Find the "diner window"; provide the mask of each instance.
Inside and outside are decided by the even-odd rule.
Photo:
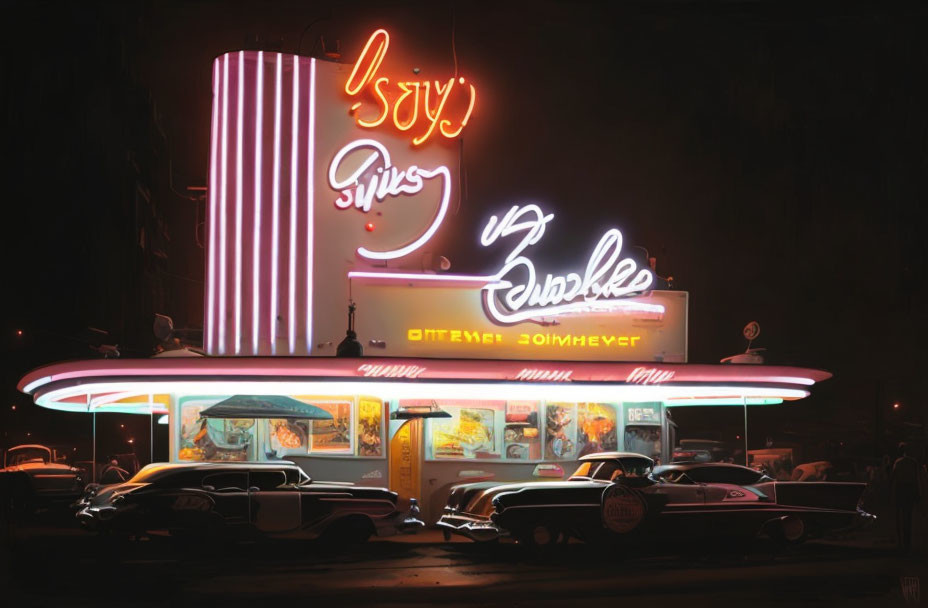
[[[309,454],[353,454],[352,433],[352,403],[347,401],[334,401],[330,402],[310,401],[314,405],[332,414],[332,420],[310,420],[310,445]]]
[[[428,441],[429,455],[431,459],[500,459],[502,455],[501,447],[502,443],[499,431],[503,417],[505,402],[487,401],[476,401],[472,402],[456,402],[452,404],[443,402],[438,404],[443,410],[450,414],[451,418],[430,419],[428,427],[430,436]]]
[[[310,420],[269,419],[267,423],[269,450],[268,457],[282,458],[288,455],[297,454],[305,454],[309,449],[310,426]]]
[[[224,419],[202,418],[200,413],[208,407],[222,401],[225,397],[216,398],[196,398],[182,399],[179,404],[180,414],[180,425],[178,441],[178,459],[189,461],[241,461],[254,460],[256,452],[256,421],[252,419]]]
[[[658,426],[626,426],[624,437],[624,451],[645,455],[654,460],[655,464],[660,464],[661,444],[661,428]]]
[[[610,404],[592,403],[579,403],[577,407],[577,430],[579,449],[578,456],[607,451],[616,451],[618,447],[616,407]]]

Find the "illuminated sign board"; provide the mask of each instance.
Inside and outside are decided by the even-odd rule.
[[[578,249],[578,259],[560,273],[545,268],[531,252],[550,240],[556,214],[541,204],[506,205],[475,232],[481,246],[499,252],[505,261],[486,275],[437,273],[436,265],[452,227],[447,213],[458,186],[459,149],[454,141],[475,115],[476,87],[459,75],[418,73],[417,80],[396,78],[389,61],[390,36],[379,29],[367,40],[353,64],[339,64],[286,54],[243,51],[225,54],[214,61],[210,180],[205,348],[212,355],[332,355],[344,335],[348,298],[358,303],[357,332],[369,355],[394,356],[651,361],[686,361],[686,293],[652,291],[655,275],[626,254],[621,230],[611,228]],[[370,376],[413,372],[371,369]],[[640,383],[656,382],[645,374]]]

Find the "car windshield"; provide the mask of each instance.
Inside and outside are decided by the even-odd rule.
[[[590,477],[593,464],[599,464],[592,461],[587,461],[581,463],[579,467],[575,470],[571,477]]]
[[[49,463],[50,459],[49,451],[43,448],[37,447],[12,449],[8,453],[8,459],[7,466],[15,466],[33,462]]]

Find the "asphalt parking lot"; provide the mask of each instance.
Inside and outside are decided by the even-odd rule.
[[[311,542],[255,542],[179,541],[159,536],[131,542],[108,542],[74,528],[67,520],[14,525],[6,528],[2,554],[5,597],[16,599],[16,606],[203,606],[261,606],[298,601],[340,606],[379,605],[543,606],[575,604],[579,601],[646,600],[652,605],[699,606],[749,602],[758,606],[774,605],[909,606],[928,605],[920,589],[928,579],[928,568],[922,555],[898,556],[891,544],[869,538],[809,543],[782,551],[760,542],[747,549],[730,547],[644,548],[629,552],[617,547],[597,549],[575,542],[538,555],[512,543],[488,547],[462,540],[444,541],[438,531],[428,530],[414,536],[377,539],[358,547],[327,547]]]

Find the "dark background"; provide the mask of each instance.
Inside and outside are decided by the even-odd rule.
[[[339,42],[344,61],[351,62],[374,27],[388,27],[395,45],[455,65],[479,87],[478,108],[464,136],[464,191],[451,258],[457,271],[483,271],[496,260],[473,256],[478,230],[489,212],[517,202],[537,201],[557,214],[540,266],[553,270],[578,266],[606,227],[620,226],[628,244],[640,245],[657,258],[657,272],[690,293],[690,362],[715,362],[746,348],[740,330],[749,320],[759,321],[768,362],[824,367],[836,374],[804,402],[751,410],[750,447],[791,439],[830,453],[881,454],[902,437],[924,441],[926,249],[923,237],[928,149],[928,48],[926,10],[915,3],[849,2],[663,2],[584,3],[302,2],[15,2],[5,5],[2,70],[5,295],[2,442],[89,443],[89,417],[41,410],[14,389],[21,374],[38,365],[65,358],[100,357],[100,345],[116,345],[123,356],[148,356],[156,344],[150,327],[154,312],[169,314],[178,328],[202,328],[203,206],[186,187],[206,185],[212,57],[247,47],[319,55]],[[734,440],[744,416],[739,408],[676,409],[682,435]],[[148,418],[112,415],[100,418],[101,451],[125,451],[129,435],[148,460]]]

